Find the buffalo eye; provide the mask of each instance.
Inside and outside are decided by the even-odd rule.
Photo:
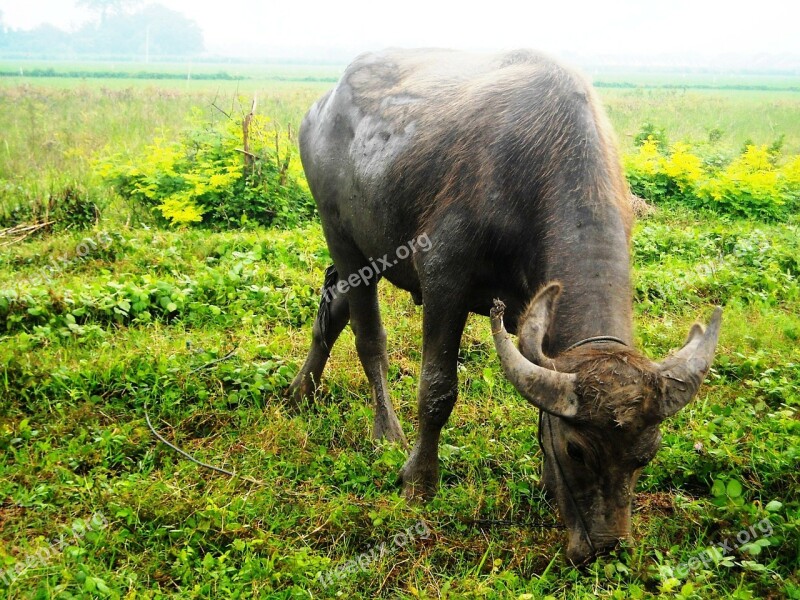
[[[567,453],[570,458],[579,463],[584,464],[584,454],[580,447],[576,444],[572,442],[567,442]]]

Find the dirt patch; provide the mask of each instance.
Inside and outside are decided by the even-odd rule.
[[[653,492],[649,493],[640,493],[635,496],[633,509],[643,520],[648,520],[656,515],[669,515],[674,513],[675,511],[673,494],[668,492]]]
[[[0,504],[0,532],[2,532],[6,523],[21,517],[26,508],[9,504]]]

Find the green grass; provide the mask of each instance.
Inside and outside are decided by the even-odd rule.
[[[306,350],[313,298],[275,313],[246,302],[251,285],[279,289],[278,278],[300,297],[320,283],[327,258],[318,226],[303,231],[228,233],[121,230],[112,256],[68,266],[50,287],[61,295],[107,296],[107,282],[150,276],[164,282],[213,274],[224,280],[218,314],[197,305],[175,318],[128,321],[126,326],[98,316],[72,329],[66,324],[5,335],[0,345],[3,409],[3,544],[9,566],[47,544],[54,530],[99,511],[110,523],[43,565],[24,573],[9,589],[12,597],[25,597],[33,590],[80,592],[94,576],[122,595],[130,587],[194,598],[237,593],[303,597],[302,589],[326,596],[315,582],[318,573],[352,558],[423,520],[432,533],[340,583],[367,598],[375,594],[436,596],[444,588],[456,595],[552,594],[556,596],[652,594],[673,584],[668,571],[706,547],[765,518],[764,505],[776,499],[784,506],[770,517],[776,535],[761,556],[736,555],[738,565],[694,572],[686,579],[701,597],[725,597],[739,587],[761,596],[797,583],[797,441],[798,371],[796,301],[764,302],[753,282],[753,297],[728,305],[718,364],[698,401],[664,427],[665,445],[641,482],[634,525],[636,545],[581,574],[564,563],[561,532],[523,527],[482,532],[468,521],[488,518],[553,521],[553,511],[537,489],[539,460],[535,414],[502,379],[492,349],[487,321],[472,317],[461,350],[461,399],[443,437],[443,490],[428,507],[408,506],[399,498],[395,478],[405,456],[397,447],[370,441],[369,393],[348,330],[334,350],[325,396],[313,407],[294,414],[285,408],[280,395]],[[414,400],[420,354],[419,311],[406,295],[386,287],[382,304],[390,337],[390,379],[401,420],[413,438]],[[665,304],[638,303],[638,344],[656,359],[678,344],[694,317],[707,315],[711,304],[697,298],[697,286],[677,285]],[[719,258],[720,245],[695,242],[695,238],[716,240],[718,228],[696,225],[688,236],[679,218],[665,213],[640,225],[636,240],[666,237],[686,260],[665,261],[663,280],[675,279],[690,265]],[[143,409],[148,402],[161,429],[201,459],[268,483],[262,486],[231,480],[203,471],[155,443],[144,426]],[[47,253],[67,250],[81,238],[60,236],[14,247],[4,257],[3,272],[25,276]],[[714,504],[711,482],[731,478],[743,483],[745,504]],[[659,264],[660,252],[637,243],[637,291],[649,266]],[[734,247],[722,245],[722,259],[737,260]],[[770,226],[764,235],[792,237],[780,227]],[[742,222],[732,235],[759,235]],[[202,368],[234,349],[233,358]],[[224,279],[238,271],[238,282]]]
[[[73,180],[104,204],[101,222],[87,230],[59,230],[0,249],[0,573],[27,563],[9,587],[0,581],[0,597],[17,598],[309,598],[314,597],[485,598],[765,598],[800,597],[800,418],[800,271],[797,220],[770,225],[663,207],[637,225],[634,237],[637,346],[656,360],[681,343],[693,320],[708,317],[714,304],[726,306],[716,364],[694,403],[663,426],[664,445],[639,482],[631,545],[578,571],[564,561],[565,532],[536,525],[558,517],[538,487],[541,457],[536,438],[536,414],[501,376],[486,318],[470,317],[459,354],[460,399],[442,437],[442,490],[428,506],[408,505],[395,482],[406,454],[394,445],[370,440],[369,390],[348,328],[334,349],[323,394],[313,406],[292,412],[281,396],[305,354],[328,253],[318,224],[291,231],[160,230],[89,174],[94,156],[111,150],[136,152],[155,135],[175,135],[195,104],[212,113],[216,88],[205,82],[196,90],[134,85],[112,89],[96,82],[54,86],[37,83],[26,88],[0,83],[5,111],[0,112],[0,182],[3,201],[22,202]],[[735,92],[685,94],[603,90],[619,132],[675,110],[673,138],[719,125],[710,116],[731,120],[731,137],[759,136],[764,105],[787,97]],[[407,436],[414,439],[416,392],[421,354],[420,312],[407,295],[383,284],[380,297],[389,341],[391,390]],[[295,125],[320,89],[314,85],[259,82],[259,104],[277,123]],[[751,527],[761,543],[734,550],[728,559],[681,572],[677,567]],[[159,431],[202,460],[256,480],[232,479],[200,468],[153,440],[145,421],[146,407]],[[361,557],[364,565],[324,588],[318,577]],[[475,520],[509,519],[517,525],[486,528]],[[107,242],[84,254],[78,250],[85,237]],[[797,123],[786,123],[787,144],[798,142]],[[385,556],[372,560],[370,550],[383,544]],[[702,98],[716,98],[717,110],[709,112]],[[80,532],[95,514],[103,522]],[[768,518],[771,536],[756,529]],[[402,547],[392,540],[408,531]]]
[[[758,145],[773,143],[781,134],[785,135],[783,150],[787,155],[800,153],[800,92],[695,90],[647,89],[622,90],[608,88],[599,91],[623,148],[630,151],[633,147],[633,139],[644,123],[648,122],[665,129],[670,142],[683,141],[708,141],[710,130],[719,129],[722,137],[714,145],[719,152],[728,153],[741,149],[747,139]]]

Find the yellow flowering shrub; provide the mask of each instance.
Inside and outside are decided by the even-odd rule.
[[[733,215],[770,220],[784,219],[800,206],[800,156],[791,157],[782,167],[775,166],[776,156],[765,146],[748,145],[743,153],[720,170],[706,166],[701,158],[694,153],[689,145],[684,143],[675,143],[665,155],[661,153],[655,140],[647,139],[636,153],[626,156],[623,163],[633,192],[655,203],[678,201],[692,206],[706,208]]]
[[[782,167],[781,172],[788,186],[796,189],[800,188],[800,156],[796,156],[790,160]]]
[[[650,136],[640,147],[638,152],[625,157],[624,163],[628,179],[634,193],[649,200],[656,202],[679,199],[685,199],[693,195],[695,186],[699,178],[703,177],[702,161],[691,153],[688,145],[680,143],[673,146],[669,155],[662,154],[656,140]]]
[[[176,193],[165,199],[158,207],[164,217],[168,219],[173,225],[184,225],[203,221],[203,208],[194,203],[190,194],[182,193]]]
[[[662,158],[662,154],[659,150],[657,141],[651,136],[641,144],[637,153],[626,155],[624,161],[627,170],[638,174],[654,176],[659,172]]]
[[[103,179],[111,182],[122,195],[152,208],[156,214],[172,225],[181,226],[203,222],[216,225],[239,226],[248,222],[285,227],[292,227],[315,216],[315,208],[305,181],[294,141],[274,128],[267,117],[255,115],[249,124],[249,151],[252,159],[248,164],[243,147],[241,122],[229,120],[213,124],[204,123],[198,111],[193,118],[193,126],[176,140],[156,138],[135,161],[129,161],[117,154],[100,161],[95,166],[96,173]]]
[[[735,159],[715,177],[702,181],[696,193],[706,206],[737,215],[758,217],[769,220],[781,219],[785,215],[791,187],[773,163],[766,146],[758,146],[749,145],[743,154]]]
[[[702,160],[698,157],[691,153],[691,149],[687,144],[681,143],[677,143],[672,147],[672,151],[670,157],[660,157],[660,167],[667,176],[675,180],[682,192],[693,187],[704,176],[702,164]]]

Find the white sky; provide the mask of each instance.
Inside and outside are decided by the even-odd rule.
[[[563,54],[591,56],[626,55],[633,59],[655,55],[710,56],[800,55],[800,4],[794,0],[727,1],[679,0],[640,1],[630,0],[559,0],[535,1],[490,0],[485,2],[420,0],[385,2],[378,0],[315,0],[263,2],[232,0],[220,2],[189,0],[161,0],[161,3],[196,20],[204,31],[207,49],[218,54],[267,56],[271,54],[303,56],[334,48],[349,52],[393,46],[440,46],[479,49],[530,47]],[[90,15],[67,0],[0,0],[0,10],[8,27],[28,28],[46,21],[63,28],[76,27]]]

